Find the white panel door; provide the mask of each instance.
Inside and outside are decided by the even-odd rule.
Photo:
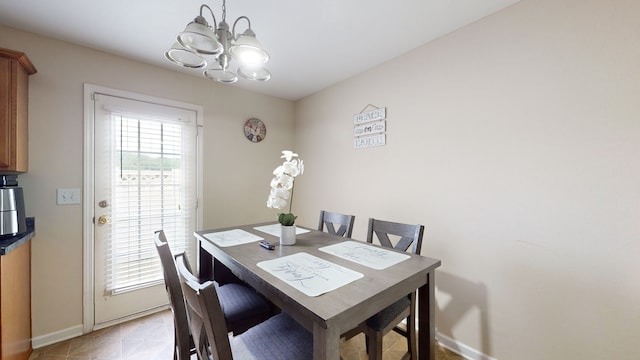
[[[168,303],[164,285],[161,265],[153,240],[155,231],[164,229],[173,252],[186,251],[192,256],[195,248],[192,233],[196,230],[197,184],[197,136],[196,111],[96,93],[93,95],[94,105],[94,323],[97,327],[163,306]]]

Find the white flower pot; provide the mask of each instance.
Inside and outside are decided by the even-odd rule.
[[[291,226],[287,226],[281,225],[280,244],[281,245],[294,245],[296,242],[296,228],[295,224]]]

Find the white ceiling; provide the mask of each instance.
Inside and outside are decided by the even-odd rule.
[[[229,0],[227,4],[227,22],[232,26],[236,17],[244,15],[250,18],[253,30],[272,58],[267,65],[273,76],[268,82],[253,82],[242,79],[233,85],[294,101],[375,66],[515,3],[520,0],[398,0],[394,1],[370,0]],[[178,71],[186,71],[198,77],[202,70],[184,70],[170,63],[162,57],[164,52],[175,41],[175,37],[198,13],[203,0],[63,0],[53,1],[31,0],[0,0],[0,24],[85,46]],[[204,2],[214,11],[219,22],[222,15],[222,0]],[[205,13],[207,21],[212,22],[209,13]]]

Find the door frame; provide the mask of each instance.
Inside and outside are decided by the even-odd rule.
[[[201,202],[203,191],[203,141],[202,137],[203,121],[203,106],[191,104],[95,85],[84,83],[83,89],[84,93],[84,127],[83,170],[83,309],[83,334],[96,330],[94,312],[94,287],[95,283],[94,274],[94,260],[95,256],[94,239],[94,173],[95,167],[94,160],[94,116],[93,93],[99,93],[136,100],[172,106],[196,111],[197,142],[196,165],[196,193],[197,202],[196,215],[196,231],[202,226],[203,216]],[[128,321],[129,318],[123,318],[116,322]],[[100,327],[105,327],[116,323],[107,323]],[[140,317],[143,314],[138,314],[130,318]]]

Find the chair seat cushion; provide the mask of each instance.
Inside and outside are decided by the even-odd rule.
[[[294,320],[284,313],[280,313],[253,327],[240,335],[229,337],[234,359],[251,360],[270,360],[279,359],[296,360],[294,359],[307,360],[313,358],[313,335],[301,326]]]
[[[369,318],[366,322],[367,326],[377,331],[381,331],[388,325],[408,307],[412,305],[409,297],[405,296],[375,315]]]
[[[216,289],[225,318],[229,328],[233,328],[233,324],[242,323],[248,320],[259,318],[263,318],[272,311],[268,302],[261,296],[252,289],[244,285],[236,283],[230,283],[222,286],[216,285]]]

